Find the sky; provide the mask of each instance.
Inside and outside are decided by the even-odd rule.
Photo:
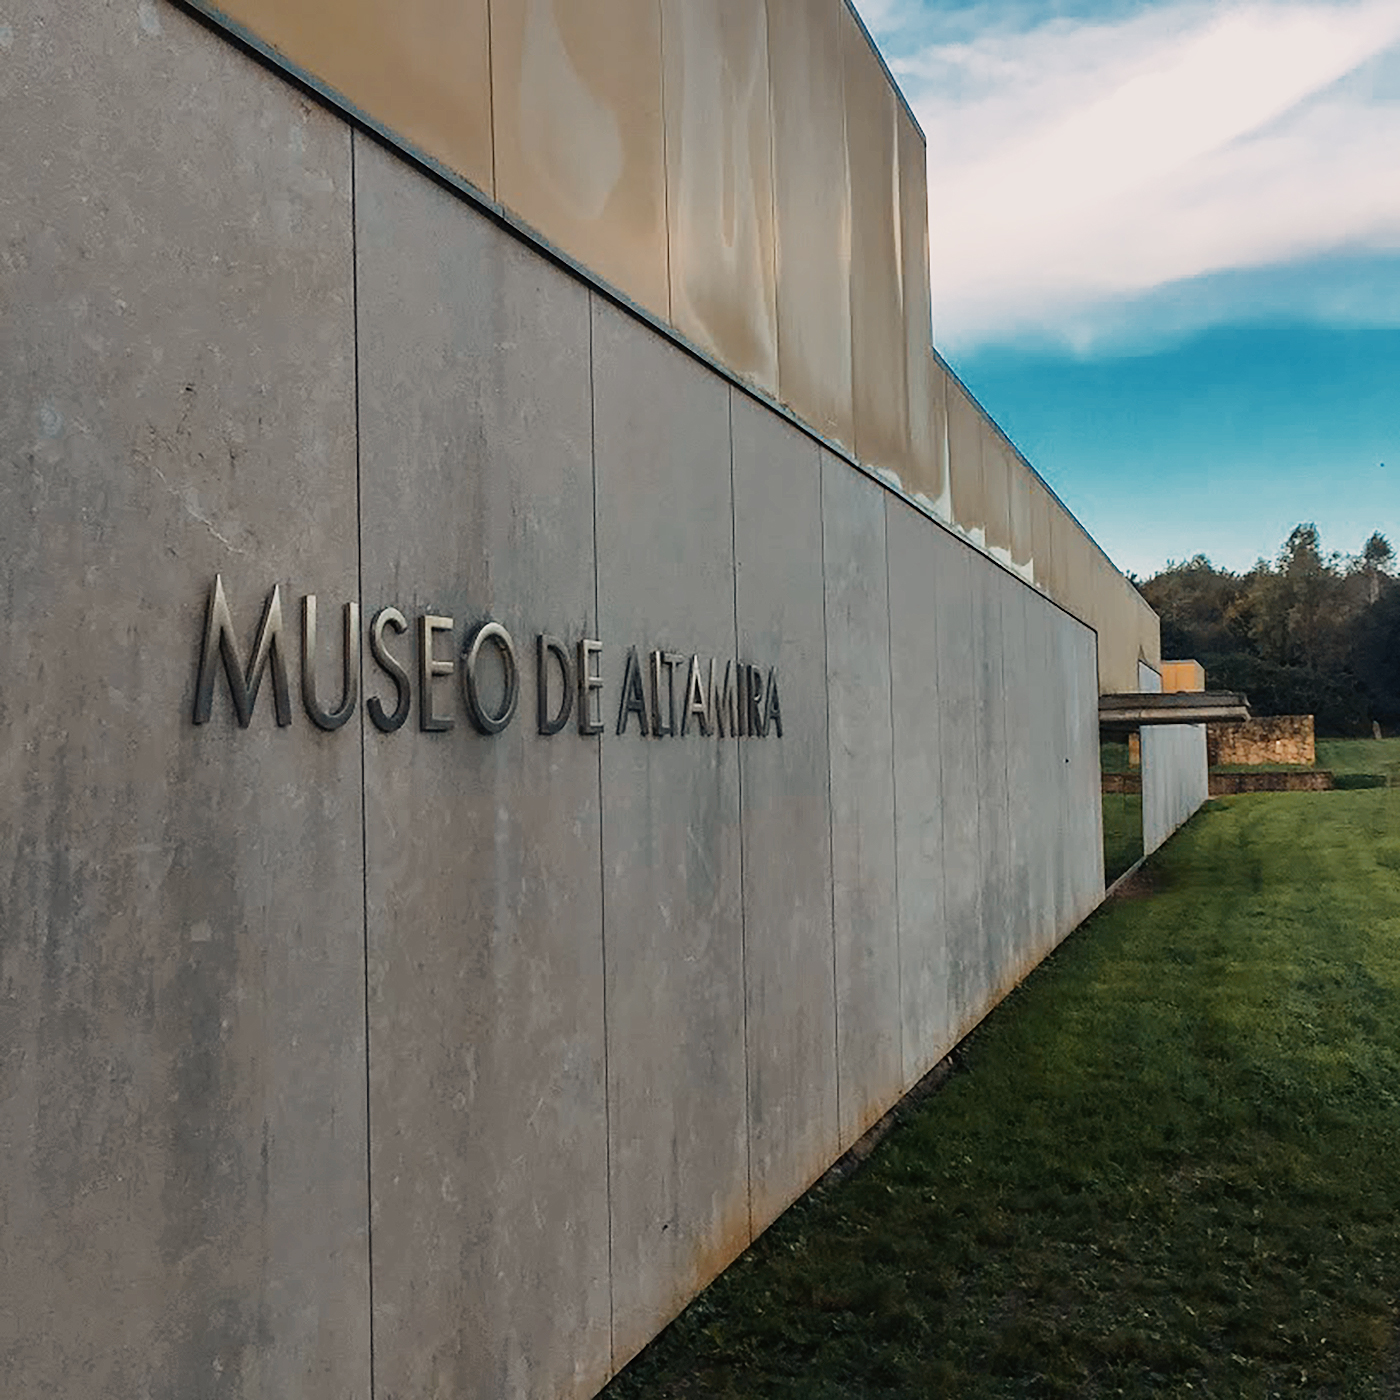
[[[927,136],[935,345],[996,420],[1121,568],[1143,577],[1199,553],[1234,571],[1273,556],[1296,523],[1317,523],[1325,550],[1353,554],[1378,529],[1400,550],[1400,0],[855,0]]]

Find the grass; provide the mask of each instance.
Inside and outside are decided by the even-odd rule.
[[[961,1071],[896,1129],[858,1175],[802,1199],[605,1392],[609,1400],[778,1397],[1293,1396],[1377,1397],[1400,1393],[1400,1230],[1400,789],[1247,796],[1214,801],[1146,865],[1152,893],[1104,908],[977,1029],[959,1052]]]
[[[1393,783],[1400,784],[1400,739],[1370,740],[1366,739],[1332,740],[1316,740],[1317,767],[1331,771],[1337,776],[1353,774],[1376,774],[1386,777]]]
[[[1142,814],[1142,797],[1140,793],[1104,793],[1102,797],[1105,882],[1110,885],[1143,855]]]

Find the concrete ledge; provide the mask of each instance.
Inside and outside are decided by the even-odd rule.
[[[1101,729],[1112,731],[1132,730],[1145,726],[1241,722],[1250,719],[1247,697],[1242,694],[1222,692],[1138,693],[1103,694],[1099,699],[1099,720]]]

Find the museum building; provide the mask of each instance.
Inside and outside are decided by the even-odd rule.
[[[13,1395],[164,1400],[587,1398],[930,1070],[1103,899],[1098,696],[1158,689],[1158,620],[932,348],[924,136],[846,0],[74,0],[12,0],[0,13],[0,511],[6,676],[0,695],[0,1372]]]

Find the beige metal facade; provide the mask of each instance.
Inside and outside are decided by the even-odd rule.
[[[931,346],[925,140],[847,0],[455,0],[227,0],[206,9],[412,150],[464,182],[866,467],[897,478],[902,492],[1097,630],[1103,691],[1135,689],[1138,660],[1159,661],[1157,618],[956,379]]]

